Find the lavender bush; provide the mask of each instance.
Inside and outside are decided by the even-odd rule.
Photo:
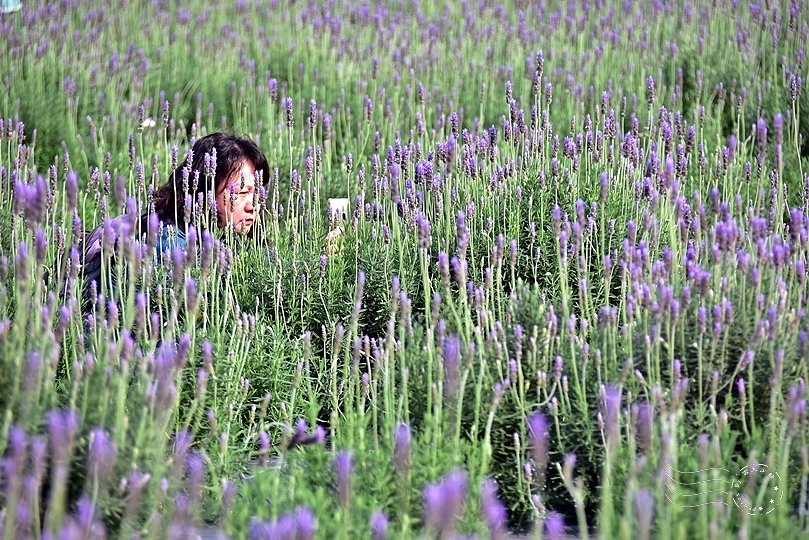
[[[572,531],[582,538],[795,537],[809,533],[806,271],[809,230],[809,95],[804,87],[808,8],[799,2],[560,3],[298,2],[113,3],[25,1],[22,11],[0,17],[5,44],[0,95],[0,342],[1,409],[0,528],[4,537],[194,537],[203,527],[234,538],[407,538],[504,537],[509,530],[557,539]],[[154,239],[125,233],[115,246],[111,219],[121,215],[129,228],[196,137],[223,129],[250,135],[266,153],[273,171],[254,238],[237,238],[188,222],[188,248],[158,257]],[[82,231],[104,226],[103,262],[127,278],[83,301],[79,273]],[[336,196],[352,200],[346,220],[326,213],[326,199]],[[345,233],[327,244],[325,235],[340,226]],[[713,482],[725,487],[709,494],[699,487]]]

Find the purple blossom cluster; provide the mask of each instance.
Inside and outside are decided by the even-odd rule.
[[[114,183],[116,204],[124,209],[118,217],[103,216],[96,237],[85,238],[79,212],[80,191],[66,152],[64,199],[60,203],[56,168],[51,168],[49,178],[16,176],[10,201],[3,201],[3,209],[9,209],[17,241],[12,260],[2,254],[2,317],[0,323],[3,357],[20,357],[19,368],[8,373],[21,390],[6,405],[20,442],[19,451],[4,454],[3,498],[14,503],[2,526],[33,537],[35,529],[48,536],[105,538],[111,524],[127,533],[141,529],[146,518],[169,537],[186,537],[198,528],[207,492],[209,446],[228,452],[228,433],[218,429],[217,417],[222,411],[206,391],[210,385],[239,402],[246,400],[249,383],[231,368],[234,380],[215,377],[214,345],[204,337],[219,338],[181,322],[193,321],[228,275],[232,254],[220,239],[191,225],[186,232],[186,250],[173,249],[161,260],[156,250],[160,231],[153,214],[142,223],[141,203],[127,193],[121,180]],[[83,299],[80,291],[86,264],[81,247],[99,252],[103,266],[116,266],[117,274],[133,278],[122,288],[101,280],[89,287],[89,298]],[[191,432],[179,432],[173,439],[173,451],[165,445],[172,422],[185,423],[198,411],[210,424],[210,441],[194,443]],[[235,336],[255,334],[256,317],[231,309]],[[113,181],[95,169],[90,192],[103,202],[112,192]],[[234,500],[233,483],[223,483],[220,512],[226,516]],[[8,293],[27,302],[15,312],[6,311]],[[175,510],[158,512],[155,501],[173,499]],[[70,399],[55,396],[54,385],[65,385]],[[179,406],[183,391],[193,399],[190,410]],[[76,408],[51,409],[63,400]],[[60,211],[63,218],[72,222],[72,230],[59,223]],[[236,351],[231,350],[228,360],[234,366]],[[123,511],[110,512],[121,502]],[[5,278],[13,277],[11,290]],[[43,425],[47,438],[38,433]]]
[[[454,532],[465,503],[468,491],[468,474],[464,471],[458,470],[448,474],[437,483],[427,485],[423,491],[425,511],[425,527],[436,533],[442,538],[449,538]]]
[[[283,515],[271,522],[263,522],[253,517],[250,524],[247,537],[251,540],[310,540],[314,538],[316,532],[317,520],[311,509],[305,506],[300,506],[293,511]]]
[[[144,508],[144,495],[155,483],[151,474],[137,468],[125,472],[123,460],[119,459],[119,449],[106,430],[95,428],[84,434],[78,412],[70,409],[54,409],[46,415],[46,435],[29,434],[18,426],[10,426],[7,450],[2,457],[2,483],[0,489],[7,512],[0,527],[17,537],[78,538],[104,539],[108,537],[109,514],[107,508],[109,497],[120,492],[124,502],[118,523],[125,530],[133,525]],[[166,526],[167,538],[185,538],[198,527],[193,507],[201,504],[203,482],[207,467],[201,455],[195,451],[189,451],[191,440],[187,433],[178,433],[171,459],[177,466],[159,481],[164,496],[173,485],[176,490],[176,510]],[[82,461],[87,474],[86,480],[92,488],[75,500],[67,498],[73,481],[71,472],[77,459]],[[225,513],[233,501],[223,500]]]

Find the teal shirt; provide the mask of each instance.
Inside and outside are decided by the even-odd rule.
[[[158,239],[156,253],[156,262],[162,261],[163,254],[170,251],[175,248],[187,250],[187,243],[185,233],[182,229],[174,225],[161,222],[162,233]]]
[[[89,300],[90,294],[90,284],[95,281],[101,293],[101,282],[102,266],[101,262],[102,240],[104,225],[102,224],[90,233],[85,241],[84,258],[82,269],[82,275],[84,279],[84,297]],[[164,254],[169,253],[176,247],[184,251],[188,248],[185,232],[171,223],[161,222],[157,240],[155,256],[153,261],[156,266],[163,262]],[[115,245],[117,251],[118,237],[125,214],[107,221],[110,232],[116,236]],[[105,287],[109,291],[114,290],[115,277],[110,271],[107,276]]]

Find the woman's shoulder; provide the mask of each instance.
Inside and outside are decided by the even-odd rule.
[[[125,224],[130,225],[127,219],[129,214],[123,214],[112,218],[106,217],[93,229],[86,233],[83,244],[83,250],[86,258],[91,258],[100,252],[102,247],[102,242],[105,237],[110,237],[110,242],[115,242],[125,227]]]
[[[158,254],[176,248],[185,249],[187,244],[185,232],[182,227],[179,227],[174,223],[162,220],[159,220],[158,249]]]
[[[136,224],[130,222],[130,214],[123,214],[112,218],[104,218],[100,224],[86,234],[83,244],[85,259],[92,259],[101,253],[105,239],[109,242],[116,243],[121,234],[137,234],[138,229]],[[145,230],[142,225],[145,220],[148,228],[156,226],[155,236],[157,241],[157,251],[158,255],[175,248],[186,249],[187,243],[185,230],[168,220],[152,219],[147,215],[141,215],[141,233]]]

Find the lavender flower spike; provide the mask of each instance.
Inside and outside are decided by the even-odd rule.
[[[548,450],[548,423],[545,415],[539,412],[534,412],[528,415],[527,420],[531,441],[532,455],[535,467],[539,470],[543,470],[547,462]]]
[[[297,535],[297,540],[312,540],[314,536],[316,524],[316,519],[314,514],[311,509],[305,506],[300,506],[295,509],[294,515],[296,523]]]
[[[461,343],[458,337],[453,335],[446,337],[443,348],[443,360],[445,372],[445,391],[449,399],[452,400],[456,397],[459,389],[460,369]]]
[[[456,521],[460,515],[468,489],[467,473],[461,469],[448,474],[438,483],[428,485],[423,492],[425,504],[425,523],[427,528],[438,533],[441,538],[446,538],[451,536],[454,530]]]
[[[545,534],[544,538],[547,540],[562,540],[565,536],[565,528],[563,516],[556,512],[550,512],[546,517],[544,522]]]
[[[619,413],[621,401],[621,390],[619,386],[608,384],[602,388],[603,402],[602,407],[603,411],[605,435],[606,443],[611,450],[615,449],[617,445],[620,433],[619,422]]]
[[[491,540],[504,540],[506,537],[506,527],[507,513],[506,508],[502,502],[497,498],[497,486],[495,481],[491,479],[485,479],[481,488],[481,509],[489,530]]]
[[[372,540],[384,540],[387,538],[389,525],[387,516],[382,510],[377,510],[372,513],[370,520],[371,534]]]
[[[407,424],[402,423],[397,426],[395,433],[394,454],[394,461],[396,469],[399,474],[405,474],[409,467],[411,440],[411,431]]]
[[[637,527],[636,532],[638,540],[648,540],[651,536],[651,531],[654,515],[654,499],[651,493],[645,489],[639,489],[634,498]]]
[[[337,453],[335,460],[335,472],[336,486],[339,504],[344,507],[348,505],[350,501],[351,487],[351,478],[353,467],[353,455],[349,450],[344,450]]]
[[[117,451],[115,445],[109,438],[103,429],[94,429],[90,435],[90,443],[89,462],[91,470],[100,480],[104,482],[109,481],[114,469]]]
[[[636,435],[639,449],[645,453],[650,450],[652,442],[652,435],[654,419],[654,406],[645,401],[631,407],[634,418]]]

